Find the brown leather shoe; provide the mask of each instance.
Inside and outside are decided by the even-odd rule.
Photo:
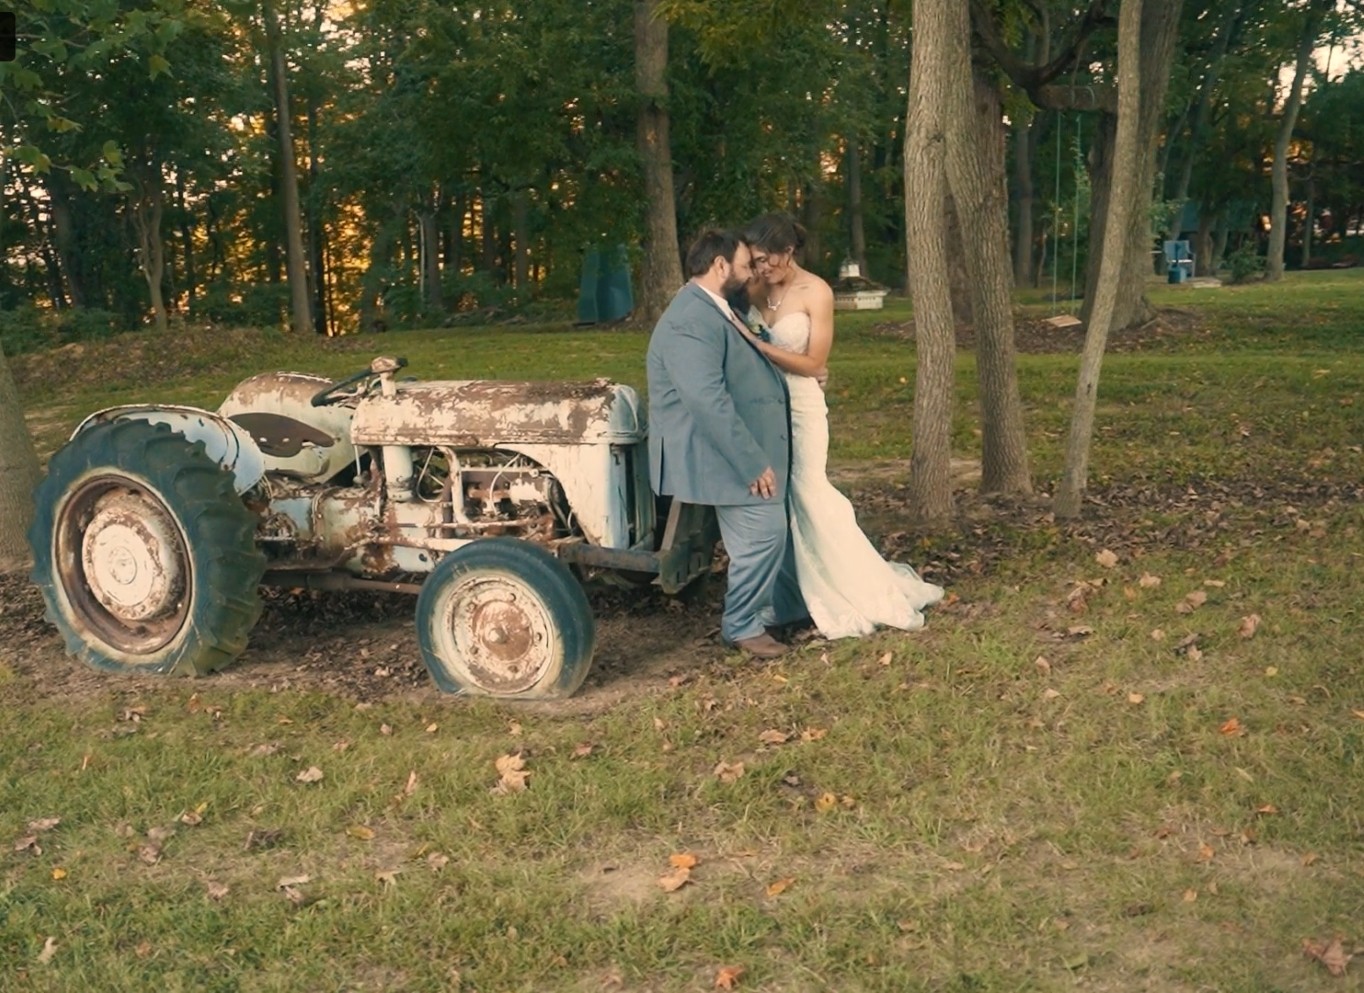
[[[787,653],[788,648],[773,638],[770,634],[765,633],[744,639],[739,639],[733,642],[733,646],[748,654],[758,658],[769,659],[779,657]]]

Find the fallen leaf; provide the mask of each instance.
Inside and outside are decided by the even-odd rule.
[[[280,747],[279,743],[262,743],[254,746],[248,753],[251,757],[265,757],[274,754],[279,751]]]
[[[212,900],[219,901],[226,897],[229,892],[229,887],[222,883],[208,879],[205,883],[206,895]]]
[[[1203,585],[1210,588],[1222,588],[1226,586],[1226,582],[1222,580],[1204,580]]]
[[[1206,843],[1201,843],[1199,849],[1198,861],[1206,862],[1212,860],[1215,856],[1215,849],[1210,845]]]
[[[720,761],[713,770],[714,775],[723,783],[730,784],[743,776],[745,772],[745,765],[742,761],[732,764]]]
[[[1337,935],[1328,943],[1319,943],[1309,939],[1303,939],[1303,950],[1307,956],[1320,962],[1332,976],[1340,977],[1344,975],[1354,953],[1345,952],[1341,936]]]
[[[1200,662],[1203,658],[1203,652],[1195,645],[1190,645],[1186,652],[1187,657],[1190,661],[1195,663]]]
[[[188,811],[179,816],[179,821],[187,826],[193,827],[198,826],[202,823],[203,818],[201,813],[197,811]]]
[[[1309,867],[1319,860],[1320,856],[1314,852],[1308,852],[1303,855],[1300,861],[1304,867]]]
[[[509,721],[508,732],[511,736],[521,736],[523,728],[519,721]]]
[[[806,728],[801,733],[801,740],[804,742],[811,742],[823,739],[828,734],[827,729],[821,728]]]
[[[402,870],[399,868],[389,868],[391,869],[376,870],[375,879],[386,888],[396,885],[396,877]]]
[[[1279,671],[1276,666],[1267,666],[1264,671],[1264,675],[1269,678],[1277,677]],[[1363,718],[1364,718],[1364,712],[1356,712]]]
[[[1145,698],[1143,694],[1136,692],[1131,692],[1128,696],[1128,702],[1133,705],[1138,705],[1144,702]]]
[[[1221,734],[1229,736],[1241,736],[1244,732],[1238,718],[1232,717],[1221,725],[1219,729]]]
[[[450,857],[438,852],[431,852],[426,857],[426,863],[432,872],[439,873],[447,866],[450,861]]]
[[[1265,804],[1255,809],[1257,814],[1269,815],[1278,814],[1279,812],[1278,808],[1272,804]]]
[[[302,885],[311,881],[311,876],[306,874],[293,876],[282,877],[276,882],[276,889],[285,889]]]
[[[1074,638],[1083,638],[1092,635],[1094,632],[1093,628],[1085,625],[1074,625],[1067,629],[1066,636]]]
[[[296,777],[296,781],[309,784],[321,781],[324,777],[324,773],[317,766],[310,766],[309,768],[299,773]]]
[[[392,727],[386,723],[382,723],[379,730],[380,730],[381,735],[388,736],[392,735],[393,731]]]
[[[878,660],[878,665],[882,667],[889,667],[893,660],[893,653],[888,651],[882,654]]]
[[[1242,618],[1241,623],[1238,629],[1238,635],[1243,638],[1249,639],[1255,635],[1261,622],[1261,617],[1257,614],[1253,613]]]
[[[699,864],[699,858],[690,852],[683,853],[675,853],[669,856],[669,864],[675,868],[684,868],[689,870]]]
[[[1183,901],[1187,903],[1191,903],[1196,901],[1198,897],[1198,892],[1194,889],[1187,889],[1183,895]]]
[[[363,825],[352,825],[346,829],[346,834],[353,838],[364,841],[370,841],[375,837],[375,833],[373,829]]]
[[[718,970],[713,986],[718,989],[732,990],[746,971],[746,967],[740,966],[725,966]]]
[[[690,881],[691,868],[677,867],[670,872],[660,877],[657,881],[658,885],[664,892],[671,893],[680,889]]]
[[[51,878],[55,881],[59,881],[67,878],[68,874],[67,870],[62,867],[54,867],[51,872]]]
[[[1119,559],[1115,553],[1108,549],[1104,549],[1096,554],[1095,560],[1101,567],[1110,569],[1115,567],[1118,563]]]
[[[595,746],[592,743],[586,742],[580,744],[575,747],[571,755],[571,759],[578,759],[590,756],[593,752]]]
[[[418,785],[418,776],[415,770],[411,770],[405,784],[402,795],[410,797],[414,794]]]
[[[439,724],[434,722],[429,724],[424,728],[425,732],[429,734],[437,732],[439,728]]]
[[[34,855],[41,855],[43,850],[38,843],[38,839],[36,835],[31,835],[22,837],[15,841],[13,848],[14,852],[19,852],[31,850]]]
[[[58,944],[53,936],[49,936],[45,938],[44,946],[37,956],[37,962],[44,965],[48,964],[54,956],[58,948]]]
[[[61,823],[60,818],[55,817],[30,820],[27,825],[27,830],[31,832],[38,833],[44,832],[53,829]]]
[[[140,847],[138,851],[138,856],[141,861],[149,865],[155,865],[161,860],[162,852],[162,848],[160,844],[154,843],[149,843]]]
[[[836,808],[838,804],[838,797],[833,793],[829,792],[825,792],[818,797],[815,802],[815,809],[821,813],[826,813]]]
[[[765,744],[774,745],[780,745],[788,742],[790,738],[790,734],[776,729],[769,729],[760,733],[759,740]]]
[[[527,780],[530,774],[525,768],[525,762],[523,756],[519,753],[501,755],[495,761],[495,767],[500,777],[499,781],[493,788],[494,793],[507,794],[521,792],[528,788]]]
[[[1143,588],[1154,588],[1160,586],[1162,581],[1160,577],[1144,572],[1138,581],[1138,585]]]
[[[794,877],[779,879],[771,883],[766,887],[765,892],[768,897],[774,897],[780,895],[792,886],[796,881]]]
[[[1189,613],[1206,603],[1208,595],[1204,590],[1195,590],[1186,595],[1186,597],[1177,604],[1175,608],[1178,613]]]
[[[1047,700],[1052,700],[1061,696],[1060,692],[1053,688],[1049,687],[1042,692],[1042,697]]]
[[[1042,675],[1050,675],[1052,667],[1048,659],[1044,656],[1040,655],[1034,659],[1034,666]]]
[[[1352,715],[1364,721],[1364,710],[1352,709]]]
[[[1157,628],[1150,631],[1150,636],[1152,640],[1159,641],[1163,640],[1165,637],[1165,633],[1163,629]]]

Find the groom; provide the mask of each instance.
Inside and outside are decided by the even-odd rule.
[[[741,332],[725,297],[750,281],[750,249],[732,233],[711,229],[703,231],[687,252],[688,283],[678,292],[652,332],[647,357],[651,483],[656,493],[689,503],[714,506],[730,564],[720,633],[727,643],[760,658],[776,658],[787,649],[767,632],[766,625],[795,620],[806,613],[790,560],[786,495],[790,458],[790,420],[785,379]]]

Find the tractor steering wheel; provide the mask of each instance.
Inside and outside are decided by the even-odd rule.
[[[337,402],[358,394],[362,394],[368,390],[369,383],[362,389],[349,394],[341,395],[341,391],[357,383],[378,378],[381,372],[369,367],[345,378],[334,382],[317,393],[310,400],[311,406],[318,407]],[[396,367],[400,369],[407,366],[407,360],[399,357],[396,361]]]

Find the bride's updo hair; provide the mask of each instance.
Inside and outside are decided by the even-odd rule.
[[[799,256],[806,242],[806,230],[787,212],[772,212],[761,216],[750,222],[742,233],[743,240],[752,247],[771,253],[795,252]]]

